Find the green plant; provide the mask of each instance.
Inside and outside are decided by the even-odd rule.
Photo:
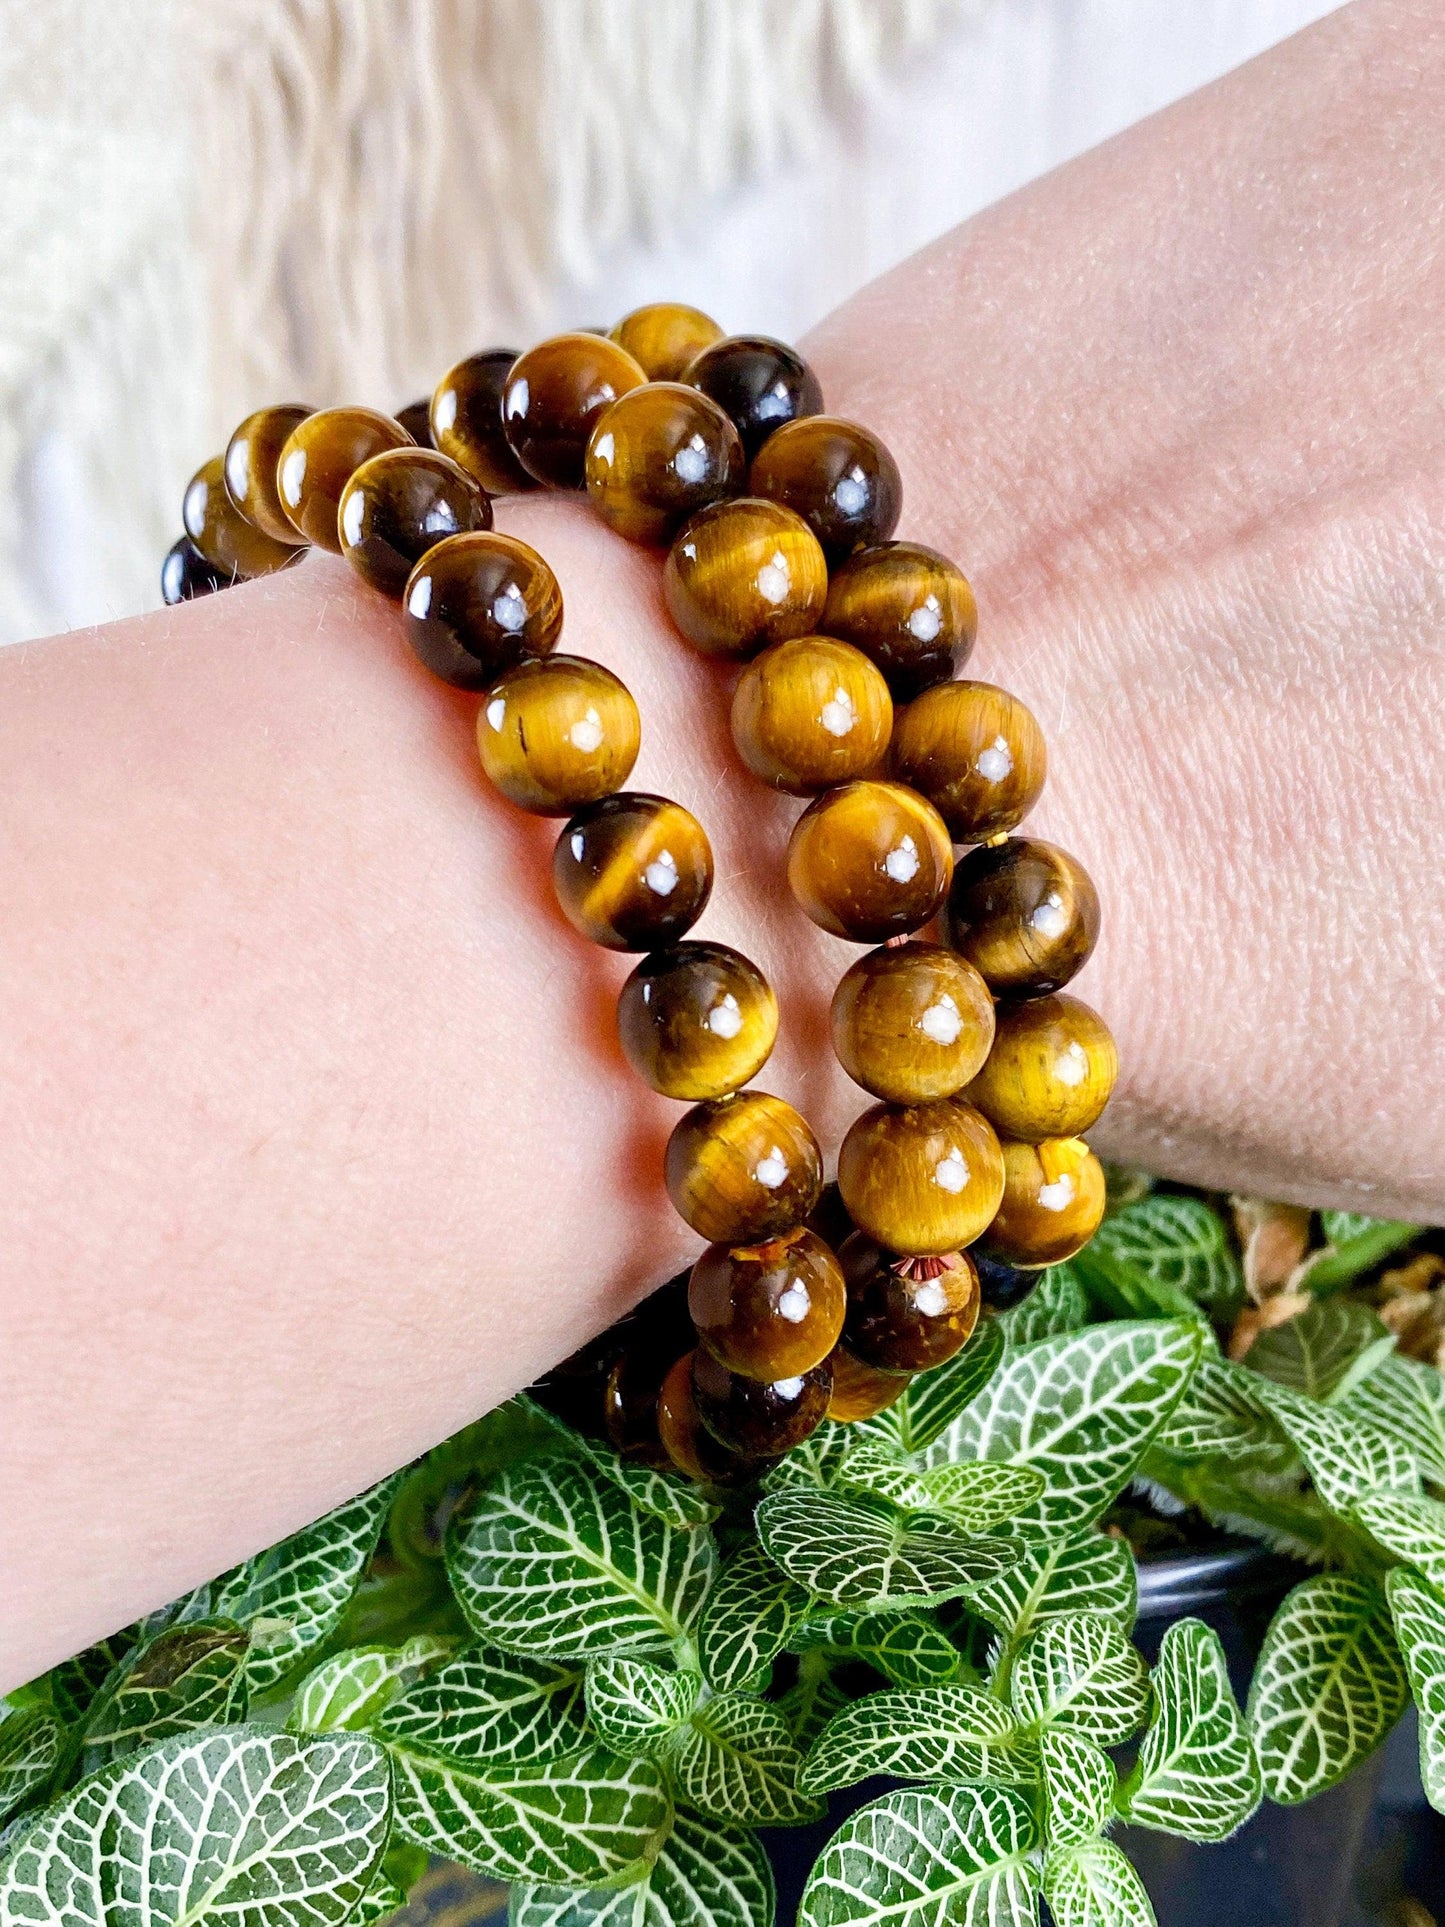
[[[878,1774],[901,1784],[844,1817],[816,1862],[801,1909],[806,1927],[1035,1921],[1042,1893],[1059,1927],[1135,1927],[1154,1918],[1139,1878],[1107,1833],[1119,1819],[1200,1842],[1224,1839],[1265,1799],[1295,1804],[1333,1784],[1382,1742],[1411,1696],[1420,1710],[1422,1769],[1429,1799],[1445,1811],[1445,1502],[1445,1384],[1434,1367],[1405,1357],[1351,1284],[1405,1238],[1366,1221],[1336,1222],[1321,1295],[1232,1364],[1219,1349],[1245,1289],[1224,1219],[1201,1200],[1150,1194],[1114,1213],[1092,1244],[873,1421],[823,1428],[744,1494],[713,1493],[625,1463],[520,1397],[324,1520],[20,1690],[0,1726],[0,1922],[139,1927],[309,1927],[377,1921],[398,1906],[429,1853],[511,1881],[514,1927],[766,1927],[774,1912],[770,1866],[754,1830],[815,1820],[831,1794]],[[1241,1712],[1215,1634],[1195,1618],[1171,1626],[1152,1672],[1134,1645],[1135,1562],[1107,1515],[1130,1486],[1288,1550],[1312,1565],[1279,1606]]]

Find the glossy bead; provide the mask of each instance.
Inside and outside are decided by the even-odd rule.
[[[1007,1310],[1020,1303],[1031,1293],[1038,1281],[1037,1272],[1020,1270],[988,1255],[981,1245],[976,1244],[969,1253],[979,1278],[982,1304],[995,1310]]]
[[[609,331],[610,337],[639,363],[650,382],[679,382],[701,351],[724,336],[721,326],[699,309],[678,303],[650,303],[632,311]]]
[[[989,1119],[1002,1137],[1037,1143],[1048,1138],[1072,1138],[1091,1127],[1106,1106],[1117,1076],[1117,1050],[1107,1025],[1090,1007],[1071,995],[1054,995],[1000,1004],[993,1047],[965,1095]]]
[[[801,356],[786,344],[764,336],[737,336],[718,339],[699,354],[686,370],[686,380],[716,401],[729,415],[740,433],[749,462],[775,430],[796,419],[821,413],[824,398],[816,376]]]
[[[981,1241],[984,1252],[1017,1268],[1030,1269],[1061,1263],[1086,1245],[1102,1220],[1107,1200],[1104,1170],[1086,1144],[1078,1138],[1063,1138],[1035,1144],[1006,1141],[1002,1146],[1005,1180],[1001,1202]]]
[[[692,1101],[717,1098],[739,1089],[759,1070],[770,1053],[777,1034],[778,1006],[774,992],[760,970],[739,952],[721,944],[688,941],[649,954],[639,963],[622,988],[618,1008],[619,1036],[625,1056],[638,1075],[662,1095]],[[703,1231],[710,1238],[731,1234]]]
[[[841,1334],[847,1302],[844,1275],[833,1252],[810,1232],[800,1227],[780,1239],[758,1246],[711,1245],[692,1268],[688,1306],[702,1346],[731,1371],[756,1380],[771,1382],[808,1372],[828,1357]]]
[[[909,1373],[929,1370],[955,1355],[972,1335],[981,1304],[978,1275],[968,1255],[957,1251],[935,1257],[895,1258],[863,1233],[854,1233],[838,1254],[847,1282],[848,1304],[845,1331],[847,1346],[860,1361],[879,1371]]]
[[[276,405],[253,412],[233,432],[224,454],[224,477],[226,490],[236,508],[254,526],[277,541],[294,547],[300,539],[283,507],[277,488],[277,470],[281,451],[294,429],[314,411],[303,405]]]
[[[831,563],[861,548],[878,544],[892,535],[902,509],[902,483],[895,459],[878,437],[861,425],[835,417],[818,415],[788,424],[771,436],[752,462],[749,474],[750,492],[785,504],[803,517],[813,529]]]
[[[760,1245],[788,1234],[814,1211],[822,1189],[822,1160],[817,1140],[805,1119],[787,1102],[761,1091],[743,1091],[694,1106],[676,1125],[666,1148],[665,1179],[672,1203],[687,1223],[712,1243],[733,1246]]]
[[[395,418],[399,424],[420,448],[435,448],[430,425],[430,397],[423,397],[404,406],[396,411]]]
[[[492,530],[449,537],[428,550],[409,577],[403,597],[407,637],[420,660],[439,677],[461,689],[482,690],[523,659],[544,657],[554,649],[562,631],[563,605],[557,578],[541,554],[519,539]]]
[[[537,482],[520,464],[507,438],[502,419],[502,402],[507,380],[518,354],[514,349],[502,348],[469,356],[450,369],[435,389],[429,404],[430,437],[435,446],[465,469],[490,495],[506,495],[536,488]]]
[[[172,546],[163,560],[160,576],[160,585],[163,602],[170,606],[211,593],[231,585],[234,580],[230,573],[217,570],[200,552],[188,536],[182,535]]]
[[[737,1485],[754,1476],[758,1469],[751,1461],[727,1450],[702,1426],[694,1394],[693,1371],[695,1352],[689,1351],[671,1368],[663,1382],[657,1401],[657,1428],[660,1440],[673,1466],[689,1478],[704,1484]]]
[[[405,430],[392,418],[366,408],[348,406],[325,409],[309,415],[295,427],[283,445],[277,466],[277,490],[282,509],[298,533],[314,544],[339,555],[342,545],[338,522],[340,499],[349,479],[362,464],[385,450],[413,446]]]
[[[838,1180],[846,1207],[859,1228],[888,1250],[908,1255],[940,1255],[966,1248],[992,1222],[1004,1189],[1004,1161],[994,1129],[977,1111],[953,1098],[907,1107],[879,1104],[864,1112],[848,1130],[839,1152]]]
[[[930,804],[904,787],[887,782],[857,781],[824,793],[799,818],[790,837],[787,864],[789,882],[800,905],[817,924],[834,935],[859,943],[876,943],[919,929],[931,919],[948,893],[954,855],[944,824]]]
[[[478,742],[483,768],[502,793],[519,806],[536,814],[566,816],[616,790],[627,780],[640,746],[640,719],[636,703],[624,684],[606,668],[585,658],[557,654],[522,662],[505,672],[493,686],[478,716]]]
[[[833,1377],[827,1416],[836,1423],[853,1424],[875,1416],[895,1403],[908,1387],[909,1379],[906,1374],[880,1372],[855,1357],[841,1342],[830,1359]]]
[[[809,795],[876,770],[887,750],[893,719],[892,701],[883,677],[867,658],[849,645],[821,636],[806,636],[775,644],[748,666],[735,688],[731,711],[732,734],[739,753],[752,772],[776,788],[797,795]]]
[[[605,1388],[611,1371],[626,1342],[625,1320],[589,1341],[527,1388],[529,1397],[581,1435],[599,1440],[605,1436]]]
[[[508,374],[503,392],[502,415],[506,438],[522,467],[536,479],[553,487],[579,489],[584,485],[585,452],[591,432],[602,412],[623,393],[643,384],[647,376],[633,357],[604,336],[579,332],[554,336],[520,355]]]
[[[1094,885],[1078,861],[1053,844],[1020,837],[970,851],[956,866],[947,915],[949,941],[977,968],[995,994],[1003,997],[1038,996],[1058,990],[1076,974],[1093,950],[1099,927],[1099,904]]]
[[[658,1433],[657,1410],[661,1386],[671,1368],[696,1342],[687,1308],[685,1272],[645,1300],[617,1329],[622,1333],[621,1351],[609,1370],[601,1402],[609,1440],[623,1459],[665,1470],[670,1461]]]
[[[226,579],[245,579],[273,572],[296,559],[297,545],[279,542],[259,530],[240,513],[225,489],[222,456],[216,456],[202,466],[191,479],[183,496],[182,519],[186,534],[203,557]]]
[[[645,951],[676,941],[692,926],[707,902],[713,881],[712,855],[706,834],[696,817],[676,803],[647,793],[621,792],[585,808],[565,826],[555,846],[552,869],[559,904],[573,925],[592,941],[618,951]]]
[[[408,447],[387,451],[363,463],[348,480],[342,494],[338,520],[344,556],[370,585],[394,599],[401,599],[415,565],[438,543],[461,534],[490,530],[492,514],[489,498],[459,466],[437,451]]]
[[[831,1389],[831,1370],[826,1360],[805,1374],[790,1375],[770,1384],[731,1372],[701,1346],[693,1355],[692,1376],[693,1395],[702,1425],[725,1449],[747,1458],[769,1458],[783,1455],[809,1436],[826,1415]]]
[[[839,982],[832,1001],[831,1020],[834,1050],[849,1076],[876,1096],[898,1104],[950,1096],[964,1087],[986,1061],[995,1030],[994,1003],[978,971],[944,946],[916,940],[871,951],[852,965]]]
[[[827,567],[822,548],[803,520],[779,505],[740,497],[703,510],[683,527],[669,551],[663,574],[664,601],[680,633],[704,655],[740,660],[749,658],[768,645],[812,632],[827,594]]]
[[[833,574],[820,627],[826,633],[850,641],[870,657],[883,673],[897,702],[910,701],[932,685],[948,681],[969,657],[977,632],[977,607],[971,587],[959,568],[936,551],[919,544],[899,541],[865,549],[849,558]]]
[[[932,688],[907,705],[898,718],[891,753],[892,773],[927,797],[939,811],[956,843],[982,842],[1015,829],[1036,802],[1045,782],[1047,759],[1044,735],[1029,709],[1007,692],[985,683],[954,681]]]
[[[736,430],[721,409],[698,391],[677,383],[651,382],[627,392],[598,418],[587,445],[584,476],[591,505],[611,528],[633,542],[666,544],[684,522],[710,504],[739,493],[746,468]]]

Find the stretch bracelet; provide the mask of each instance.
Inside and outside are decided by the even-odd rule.
[[[370,586],[399,603],[417,657],[450,685],[480,693],[479,758],[493,785],[523,811],[566,819],[552,857],[557,901],[574,927],[604,948],[642,954],[618,998],[619,1037],[630,1066],[657,1092],[690,1105],[668,1139],[664,1176],[674,1207],[708,1245],[694,1266],[532,1388],[553,1410],[634,1461],[720,1485],[747,1481],[829,1417],[848,1423],[875,1415],[969,1340],[980,1311],[980,1280],[1061,1262],[1088,1241],[1104,1212],[1104,1172],[1080,1136],[1104,1110],[1118,1070],[1112,1035],[1096,1012],[1061,991],[1093,950],[1099,915],[1095,889],[1079,862],[1054,845],[1015,834],[1046,779],[1043,733],[1025,705],[994,685],[956,679],[977,633],[975,598],[961,570],[934,550],[893,538],[903,500],[898,466],[876,434],[824,411],[818,378],[796,351],[766,337],[730,337],[697,309],[656,303],[612,328],[469,357],[396,418],[358,407],[271,406],[251,415],[189,485],[161,587],[171,603],[288,565],[310,543],[345,556]],[[641,746],[639,709],[625,685],[603,664],[558,651],[564,608],[555,574],[534,548],[492,529],[491,498],[542,486],[584,492],[601,518],[628,540],[664,549],[663,598],[678,632],[703,655],[743,665],[732,694],[731,730],[742,761],[765,784],[808,801],[789,837],[787,877],[800,906],[823,930],[869,948],[842,976],[831,1003],[833,1048],[847,1073],[876,1100],[846,1131],[829,1188],[818,1138],[796,1108],[752,1085],[778,1034],[778,999],[758,966],[732,947],[688,937],[713,889],[713,859],[704,826],[676,801],[624,788]],[[946,942],[918,936],[941,916]]]

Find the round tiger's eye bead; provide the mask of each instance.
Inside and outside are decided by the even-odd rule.
[[[314,545],[339,554],[342,546],[338,517],[341,496],[352,475],[365,462],[386,450],[412,446],[407,433],[394,419],[369,409],[347,406],[316,411],[297,424],[283,445],[276,469],[277,493],[283,510],[295,529]]]
[[[1107,1025],[1090,1007],[1072,996],[1057,994],[1000,1005],[993,1047],[965,1095],[989,1119],[1002,1137],[1037,1143],[1049,1138],[1072,1138],[1091,1127],[1106,1106],[1117,1076],[1117,1050]]]
[[[603,1417],[608,1440],[624,1461],[664,1471],[672,1463],[658,1433],[657,1405],[661,1374],[650,1369],[651,1361],[641,1363],[625,1350],[610,1370],[602,1394]]]
[[[968,1084],[986,1060],[995,1032],[994,1002],[977,970],[942,945],[917,940],[872,951],[853,964],[840,980],[833,997],[831,1015],[834,1049],[847,1074],[875,1096],[899,1104],[950,1096]]]
[[[982,1250],[1016,1268],[1033,1269],[1062,1263],[1083,1248],[1102,1221],[1106,1202],[1105,1176],[1097,1159],[1080,1138],[1063,1138],[1035,1144],[1006,1141],[1001,1147],[1006,1178],[999,1208],[982,1239]]]
[[[956,866],[947,915],[949,941],[977,968],[996,995],[1003,997],[1037,996],[1058,990],[1076,974],[1093,950],[1099,927],[1099,904],[1094,885],[1078,861],[1050,843],[1020,837],[970,851]]]
[[[507,375],[501,413],[506,437],[521,466],[538,480],[553,487],[579,489],[584,485],[586,448],[591,432],[602,412],[621,395],[645,382],[646,374],[634,358],[605,336],[579,332],[554,336],[520,355]]]
[[[981,1245],[976,1244],[970,1253],[979,1278],[982,1303],[994,1310],[1007,1310],[1020,1303],[1031,1293],[1038,1281],[1038,1272],[1020,1270],[988,1255]]]
[[[461,689],[480,690],[490,687],[502,673],[525,659],[549,655],[560,637],[563,618],[562,595],[554,572],[538,552],[515,537],[489,531],[448,537],[429,550],[412,571],[403,596],[408,639],[420,660],[439,677]]]
[[[183,496],[182,519],[186,534],[202,556],[227,580],[250,578],[275,571],[296,559],[297,543],[284,544],[263,533],[240,513],[225,489],[222,456],[216,456],[202,466],[191,479]]]
[[[502,420],[502,403],[506,382],[519,351],[505,347],[469,356],[450,369],[435,389],[428,405],[431,443],[456,462],[491,495],[519,493],[538,485],[519,463],[507,439]]]
[[[676,941],[697,920],[710,895],[713,877],[712,855],[706,834],[697,819],[678,804],[652,794],[623,792],[609,796],[578,813],[564,828],[553,851],[553,878],[559,904],[573,925],[590,940],[617,951],[645,951]]]
[[[826,1415],[831,1391],[831,1369],[825,1360],[807,1373],[794,1375],[769,1383],[733,1373],[701,1346],[693,1355],[692,1378],[694,1400],[702,1424],[715,1440],[730,1451],[747,1458],[769,1458],[783,1455],[810,1435]]]
[[[745,468],[740,440],[729,418],[709,398],[678,382],[650,382],[625,394],[599,417],[586,447],[585,476],[590,501],[603,520],[618,533],[640,543],[665,544],[688,518],[715,502],[740,492]]]
[[[748,497],[713,504],[686,523],[671,547],[664,567],[663,588],[667,608],[681,634],[704,655],[745,660],[766,646],[812,631],[827,594],[827,566],[820,544],[801,518],[775,504]]]
[[[338,521],[343,555],[371,586],[394,599],[401,599],[414,566],[439,542],[458,535],[491,529],[492,513],[488,497],[456,463],[434,450],[409,447],[386,451],[362,464],[347,481],[341,498]]]
[[[605,1388],[613,1365],[620,1356],[626,1340],[625,1321],[589,1341],[527,1388],[529,1395],[546,1410],[584,1436],[601,1440],[605,1435]]]
[[[666,1454],[675,1468],[698,1483],[724,1485],[742,1484],[760,1469],[746,1459],[725,1449],[702,1425],[694,1395],[693,1370],[695,1352],[689,1351],[671,1368],[663,1382],[657,1401],[657,1430]]]
[[[977,606],[968,581],[954,563],[923,545],[900,541],[862,550],[841,565],[832,577],[820,628],[826,633],[849,641],[870,657],[885,675],[896,701],[910,701],[932,685],[948,681],[969,656],[977,633]]]
[[[1047,760],[1044,736],[1033,714],[1012,695],[987,683],[953,681],[938,685],[918,697],[901,712],[892,742],[892,773],[927,797],[937,807],[956,843],[982,842],[1015,829],[1037,800],[1045,781]]]
[[[836,1422],[846,1424],[857,1423],[872,1417],[894,1404],[908,1387],[909,1379],[907,1374],[881,1372],[855,1358],[846,1345],[839,1343],[831,1357],[833,1380],[827,1416]]]
[[[420,401],[409,401],[405,408],[397,408],[396,419],[419,448],[435,448],[436,444],[431,437],[431,395],[423,395]]]
[[[879,1104],[864,1112],[849,1129],[839,1151],[838,1180],[847,1209],[859,1228],[889,1250],[909,1255],[941,1255],[961,1249],[974,1241],[994,1218],[1004,1187],[1004,1158],[992,1126],[976,1111],[954,1098],[907,1107]]]
[[[717,340],[701,352],[686,370],[686,380],[716,401],[726,411],[739,431],[749,462],[775,431],[796,419],[819,414],[823,405],[822,390],[812,369],[794,349],[779,341],[763,336],[733,336]]]
[[[160,577],[160,583],[163,602],[170,606],[211,593],[231,585],[234,579],[230,573],[217,570],[200,552],[188,536],[182,535],[172,546],[163,560]]]
[[[820,636],[807,636],[779,643],[767,650],[744,671],[735,689],[731,711],[732,736],[740,754],[752,772],[778,789],[806,796],[868,773],[878,766],[887,748],[892,724],[892,702],[883,677],[866,657],[849,645]]]
[[[681,303],[651,303],[633,310],[610,330],[610,337],[639,363],[650,382],[675,382],[680,380],[701,351],[724,336],[721,327],[702,311]]]
[[[521,662],[504,673],[493,686],[478,718],[478,742],[483,768],[502,793],[519,806],[539,815],[567,816],[618,789],[630,773],[640,746],[640,719],[636,703],[624,684],[606,668],[585,658],[558,654]]]
[[[888,539],[896,525],[902,508],[902,483],[896,462],[884,444],[870,430],[841,418],[818,415],[788,424],[771,436],[753,461],[749,473],[750,492],[787,505],[809,522],[831,562]]]
[[[856,781],[824,793],[800,816],[790,837],[787,864],[789,882],[800,905],[817,924],[834,935],[859,943],[877,943],[918,929],[932,918],[947,894],[953,870],[953,852],[945,826],[932,806],[912,791],[890,782]]]
[[[284,509],[277,489],[277,470],[281,451],[294,429],[314,411],[304,405],[279,405],[264,408],[249,415],[232,434],[224,455],[224,483],[230,499],[246,520],[276,541],[295,547],[300,538]]]
[[[845,1335],[849,1350],[863,1363],[884,1372],[914,1373],[931,1369],[955,1355],[971,1336],[977,1322],[981,1303],[978,1275],[968,1255],[957,1251],[934,1257],[895,1258],[863,1233],[854,1233],[838,1254],[847,1281],[848,1301]]]
[[[702,1346],[731,1371],[759,1381],[771,1382],[808,1372],[828,1358],[842,1331],[847,1301],[844,1275],[832,1251],[810,1232],[800,1227],[781,1239],[751,1248],[712,1244],[692,1268],[688,1304]]]
[[[620,992],[618,1011],[619,1036],[624,1053],[636,1074],[662,1095],[692,1101],[717,1098],[739,1089],[760,1069],[773,1048],[778,1026],[778,1003],[770,984],[750,959],[722,944],[688,941],[649,954],[637,965]],[[704,1231],[708,1238],[731,1235]]]
[[[727,1245],[759,1245],[793,1231],[817,1205],[822,1187],[822,1160],[817,1140],[805,1119],[785,1101],[760,1091],[743,1091],[697,1105],[679,1121],[670,1138],[665,1159],[665,1179],[672,1202],[684,1220],[710,1242]]]

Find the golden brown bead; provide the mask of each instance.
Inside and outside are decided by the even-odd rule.
[[[745,1458],[771,1458],[783,1455],[809,1436],[826,1415],[831,1389],[831,1370],[826,1360],[808,1372],[769,1383],[732,1373],[701,1346],[693,1355],[692,1392],[702,1425],[721,1446]]]
[[[1037,1144],[1006,1141],[1001,1146],[1006,1181],[998,1211],[981,1240],[981,1248],[988,1256],[1018,1268],[1031,1269],[1061,1263],[1085,1246],[1102,1220],[1106,1202],[1106,1183],[1101,1165],[1081,1139],[1051,1139]]]
[[[723,330],[714,320],[696,308],[676,303],[653,303],[634,309],[610,330],[610,337],[639,363],[650,382],[678,382],[702,350],[723,337]]]
[[[276,541],[245,518],[229,497],[224,482],[222,456],[216,456],[202,466],[191,479],[183,496],[182,517],[187,536],[207,562],[228,579],[244,579],[270,573],[296,560],[297,546]]]
[[[994,846],[981,846],[969,852],[957,865],[947,915],[950,943],[976,967],[997,996],[1010,997],[1043,995],[1061,988],[1076,974],[1093,950],[1099,927],[1099,904],[1094,885],[1078,861],[1050,843],[1018,837]]]
[[[553,651],[562,631],[563,604],[556,576],[539,552],[514,537],[490,531],[449,537],[427,551],[410,576],[403,597],[408,639],[420,660],[438,676],[457,687],[475,690],[489,688],[504,671],[525,659],[543,657]]]
[[[663,576],[664,599],[678,631],[704,655],[746,660],[768,645],[812,632],[827,595],[827,564],[817,539],[801,518],[776,504],[741,497],[703,510],[683,527],[668,553]]]
[[[701,1424],[693,1389],[693,1364],[696,1353],[689,1351],[670,1369],[663,1382],[657,1401],[657,1431],[673,1467],[700,1484],[737,1485],[754,1475],[757,1468],[746,1459],[725,1449]]]
[[[895,460],[879,438],[861,425],[836,417],[817,415],[785,425],[769,438],[750,465],[750,492],[780,502],[802,516],[814,531],[831,563],[887,539],[896,526],[902,507],[902,482]]]
[[[679,1121],[668,1142],[664,1177],[674,1206],[687,1223],[712,1243],[738,1246],[760,1244],[791,1232],[815,1209],[822,1190],[822,1161],[818,1143],[806,1120],[791,1105],[764,1092],[749,1090],[698,1104]]]
[[[765,782],[795,795],[809,795],[874,771],[887,749],[892,723],[892,702],[884,679],[867,658],[849,645],[820,636],[806,636],[773,645],[747,667],[736,686],[730,713],[734,743],[747,766]]]
[[[553,851],[553,877],[559,904],[573,925],[592,941],[618,951],[645,951],[676,941],[693,925],[708,900],[713,880],[712,854],[703,827],[693,815],[674,802],[648,793],[620,792],[587,807],[566,824]]]
[[[681,524],[710,504],[739,493],[746,472],[741,443],[732,422],[716,404],[696,390],[675,382],[650,382],[625,394],[599,417],[586,447],[585,475],[589,499],[601,518],[618,533],[638,543],[662,544],[669,541]]]
[[[887,1249],[907,1255],[940,1255],[962,1249],[974,1241],[993,1219],[1005,1186],[1003,1158],[994,1129],[975,1109],[953,1098],[907,1107],[879,1104],[864,1112],[848,1130],[839,1153],[838,1180],[846,1207],[858,1227]]]
[[[579,489],[584,485],[586,448],[591,432],[602,412],[621,395],[645,382],[646,374],[634,358],[605,336],[579,332],[554,336],[520,355],[507,377],[502,404],[503,425],[508,442],[522,467],[536,479],[553,487]]]
[[[931,688],[901,711],[893,737],[891,764],[896,778],[918,790],[938,809],[956,843],[982,842],[1015,829],[1037,800],[1045,781],[1047,760],[1044,736],[1033,714],[1012,695],[987,683],[954,681]]]
[[[876,1096],[895,1103],[910,1103],[949,1096],[961,1090],[986,1062],[995,1029],[994,1003],[981,977],[966,961],[942,945],[915,940],[869,952],[850,967],[835,989],[830,1015],[835,1052],[850,1077]]]
[[[437,544],[456,535],[490,530],[492,514],[489,498],[459,466],[437,451],[408,446],[383,452],[357,467],[343,489],[338,516],[343,556],[373,588],[400,601],[415,565]]]
[[[721,405],[739,430],[749,462],[775,430],[796,419],[820,413],[824,401],[816,375],[802,357],[788,345],[764,336],[724,337],[704,349],[687,368],[685,379]]]
[[[618,1009],[619,1036],[626,1057],[639,1076],[662,1095],[692,1101],[719,1098],[739,1089],[759,1070],[772,1050],[778,1027],[778,1001],[767,979],[748,958],[722,944],[689,941],[649,954],[637,966],[621,990]],[[732,1235],[703,1230],[709,1238]]]
[[[846,1343],[855,1357],[878,1371],[908,1373],[930,1370],[955,1355],[973,1334],[981,1304],[978,1275],[968,1255],[957,1251],[934,1257],[896,1258],[860,1231],[847,1240],[838,1255],[847,1283]]]
[[[413,446],[405,430],[392,418],[366,408],[346,406],[316,411],[297,424],[283,445],[275,474],[280,505],[295,529],[314,545],[339,554],[342,546],[338,522],[340,500],[348,480],[363,463],[386,450]]]
[[[842,564],[833,575],[820,627],[826,633],[849,641],[870,657],[883,673],[897,702],[910,701],[932,685],[949,680],[968,658],[977,633],[977,608],[971,587],[959,568],[936,551],[915,543],[899,541],[864,549]]]
[[[688,1306],[702,1345],[731,1371],[768,1383],[810,1371],[830,1354],[842,1331],[847,1299],[843,1273],[835,1256],[821,1240],[800,1226],[779,1240],[753,1247],[710,1246],[692,1268]]]
[[[1036,1143],[1048,1138],[1073,1138],[1089,1128],[1105,1109],[1117,1076],[1117,1052],[1109,1028],[1091,1008],[1073,996],[1057,994],[999,1005],[995,1038],[988,1056],[965,1096],[989,1118],[1002,1137]]]
[[[230,499],[247,521],[277,542],[295,546],[301,539],[282,506],[277,487],[277,468],[282,448],[295,428],[314,411],[304,405],[278,405],[261,409],[248,416],[233,433],[224,454],[224,483]]]
[[[844,1424],[857,1423],[875,1416],[895,1403],[909,1386],[908,1374],[878,1372],[855,1357],[841,1342],[830,1357],[833,1377],[827,1416],[833,1421]]]
[[[537,487],[537,482],[520,464],[507,438],[502,419],[502,402],[507,379],[518,355],[515,350],[503,348],[468,356],[447,372],[432,395],[428,411],[432,442],[492,495],[513,494]]]
[[[858,943],[876,943],[919,929],[931,919],[946,896],[953,870],[953,851],[944,824],[930,804],[909,789],[887,782],[857,781],[829,791],[810,805],[794,826],[788,848],[788,878],[796,898],[813,921],[832,934]]]
[[[621,680],[601,665],[584,658],[558,654],[523,662],[505,672],[492,688],[477,719],[478,742],[483,768],[502,793],[517,805],[536,814],[566,816],[618,789],[630,773],[640,746],[640,719],[635,701]]]

